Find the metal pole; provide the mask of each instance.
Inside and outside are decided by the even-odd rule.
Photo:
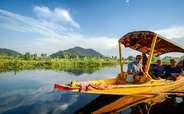
[[[121,43],[119,41],[119,54],[120,66],[121,70],[120,68],[121,72],[123,72],[123,68],[122,64],[123,66],[122,61],[122,54]]]

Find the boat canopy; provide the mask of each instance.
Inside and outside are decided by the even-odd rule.
[[[136,31],[128,33],[119,39],[119,43],[123,44],[125,47],[129,47],[130,48],[141,52],[147,54],[149,54],[151,47],[152,41],[155,35],[156,36],[157,36],[156,44],[154,50],[153,55],[155,56],[159,56],[166,53],[173,52],[180,52],[184,53],[184,47],[181,45],[175,43],[167,39],[162,36],[150,31]]]

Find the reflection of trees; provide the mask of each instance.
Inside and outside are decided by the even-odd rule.
[[[67,72],[72,73],[76,75],[80,75],[84,73],[86,73],[90,74],[96,71],[101,69],[103,67],[83,67],[85,68],[81,67],[79,67],[75,68],[63,69],[61,69],[62,72],[62,70]]]

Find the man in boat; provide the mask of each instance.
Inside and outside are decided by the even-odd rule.
[[[177,65],[177,66],[181,68],[184,73],[184,59],[180,61]]]
[[[163,68],[162,63],[162,62],[159,58],[159,60],[157,60],[157,64],[152,65],[151,72],[152,76],[155,78],[163,77],[164,66]]]
[[[141,55],[137,55],[136,58],[136,60],[128,64],[128,68],[127,71],[128,75],[126,79],[127,82],[135,82],[133,81],[139,77],[135,77],[139,74],[140,74],[141,71],[143,73],[142,56]]]
[[[165,78],[170,80],[174,80],[174,81],[178,79],[178,77],[182,75],[183,73],[182,69],[175,65],[178,65],[175,63],[177,63],[175,59],[171,59],[170,62],[171,65],[165,68],[164,70],[165,74]]]

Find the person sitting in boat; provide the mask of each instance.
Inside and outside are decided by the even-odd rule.
[[[146,65],[147,63],[148,58],[147,57],[145,53],[142,54],[142,59],[143,71],[145,71],[147,67]]]
[[[143,71],[142,67],[143,69],[142,61],[142,56],[141,55],[137,55],[136,58],[136,60],[132,62],[131,61],[128,65],[128,67],[127,71],[128,75],[126,79],[127,82],[134,82],[134,77],[135,79],[134,75],[135,76],[141,72],[143,72]]]
[[[182,69],[175,65],[178,65],[176,63],[178,62],[174,59],[171,59],[170,62],[170,66],[166,67],[164,70],[166,79],[173,80],[175,81],[176,80],[180,77],[178,76],[181,76],[183,73]]]
[[[177,65],[177,66],[181,68],[184,73],[184,59],[180,61]]]
[[[157,64],[152,65],[151,72],[151,73],[154,79],[155,78],[163,77],[164,66],[163,68],[162,63],[162,62],[159,58],[159,60],[157,60]]]

